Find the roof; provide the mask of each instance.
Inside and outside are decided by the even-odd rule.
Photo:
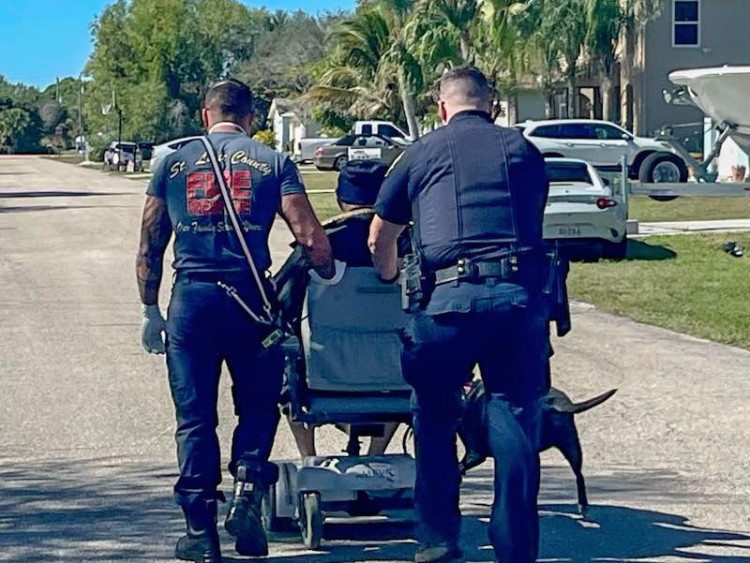
[[[277,97],[273,99],[271,106],[269,109],[269,117],[275,112],[282,115],[287,114],[293,114],[304,123],[309,123],[314,121],[312,117],[312,106],[298,99],[293,99]]]

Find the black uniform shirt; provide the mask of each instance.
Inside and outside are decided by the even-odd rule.
[[[391,168],[379,193],[374,211],[382,218],[395,224],[405,224],[413,219],[425,270],[432,272],[455,265],[460,258],[492,259],[511,249],[520,250],[538,248],[542,245],[542,224],[548,189],[548,183],[541,153],[517,130],[495,126],[485,111],[464,111],[453,116],[448,125],[428,134],[406,150]],[[432,297],[442,302],[440,310],[470,310],[474,292],[486,291],[463,283],[463,288],[455,288],[451,297],[441,296],[443,285]]]

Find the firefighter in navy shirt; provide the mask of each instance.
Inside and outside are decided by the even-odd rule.
[[[277,406],[282,381],[283,357],[278,347],[263,347],[268,328],[252,319],[218,284],[230,284],[253,311],[262,312],[263,301],[226,210],[204,143],[196,139],[165,158],[155,172],[147,192],[137,264],[137,274],[144,315],[141,340],[148,353],[166,353],[171,392],[176,410],[179,478],[174,488],[176,501],[184,511],[188,532],[177,544],[176,557],[184,560],[215,563],[221,560],[216,523],[221,473],[219,444],[216,432],[218,383],[224,362],[232,378],[232,394],[238,419],[232,442],[230,470],[235,477],[234,493],[224,526],[236,539],[236,549],[241,555],[260,556],[267,554],[267,541],[260,520],[260,503],[264,489],[277,479],[277,468],[268,462],[279,417]],[[268,240],[276,213],[280,212],[320,276],[329,277],[334,274],[329,242],[309,203],[298,170],[288,158],[249,138],[254,102],[249,88],[237,80],[226,80],[213,85],[206,94],[202,116],[219,159],[246,242],[258,270],[265,273],[271,264]],[[158,303],[164,252],[174,233],[175,279],[166,322],[162,317]]]
[[[407,149],[391,168],[380,191],[370,232],[370,247],[381,278],[387,281],[397,278],[397,238],[411,220],[424,283],[421,309],[412,315],[404,337],[403,372],[414,391],[412,401],[417,458],[416,501],[420,547],[414,559],[419,562],[463,561],[460,547],[459,475],[456,448],[456,431],[461,409],[461,389],[478,363],[488,396],[487,411],[490,450],[495,460],[495,496],[489,533],[497,558],[504,563],[530,563],[536,560],[538,549],[538,522],[536,502],[539,483],[538,439],[540,418],[538,399],[549,390],[548,347],[548,315],[543,297],[544,263],[542,224],[548,186],[542,156],[518,131],[494,126],[490,117],[492,94],[485,77],[475,68],[455,68],[441,79],[439,109],[446,126],[430,133]]]

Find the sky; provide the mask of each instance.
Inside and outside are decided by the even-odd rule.
[[[55,81],[56,77],[77,76],[83,69],[92,48],[91,42],[90,25],[98,13],[110,2],[106,0],[0,0],[0,74],[11,82],[21,82],[43,88]],[[258,1],[242,0],[247,5],[256,7],[265,6],[270,9],[295,10],[299,9],[313,13],[329,10],[353,9],[356,0],[262,0]]]

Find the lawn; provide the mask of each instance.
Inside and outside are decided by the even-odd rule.
[[[338,173],[334,172],[322,172],[306,169],[302,169],[301,173],[308,192],[320,190],[335,190]],[[340,213],[334,193],[310,193],[309,198],[319,218],[323,221],[339,213]]]
[[[699,220],[744,219],[750,218],[750,197],[739,196],[735,197],[711,196],[702,197],[698,196],[684,196],[668,202],[659,202],[645,196],[633,196],[630,201],[630,218],[645,222]]]
[[[651,237],[642,241],[630,241],[630,259],[622,262],[605,261],[590,264],[578,263],[573,264],[569,281],[570,294],[574,299],[591,303],[603,310],[629,317],[637,321],[664,327],[695,336],[750,349],[750,257],[738,258],[731,257],[722,250],[723,243],[730,238],[750,248],[750,235],[685,235],[665,237]]]

